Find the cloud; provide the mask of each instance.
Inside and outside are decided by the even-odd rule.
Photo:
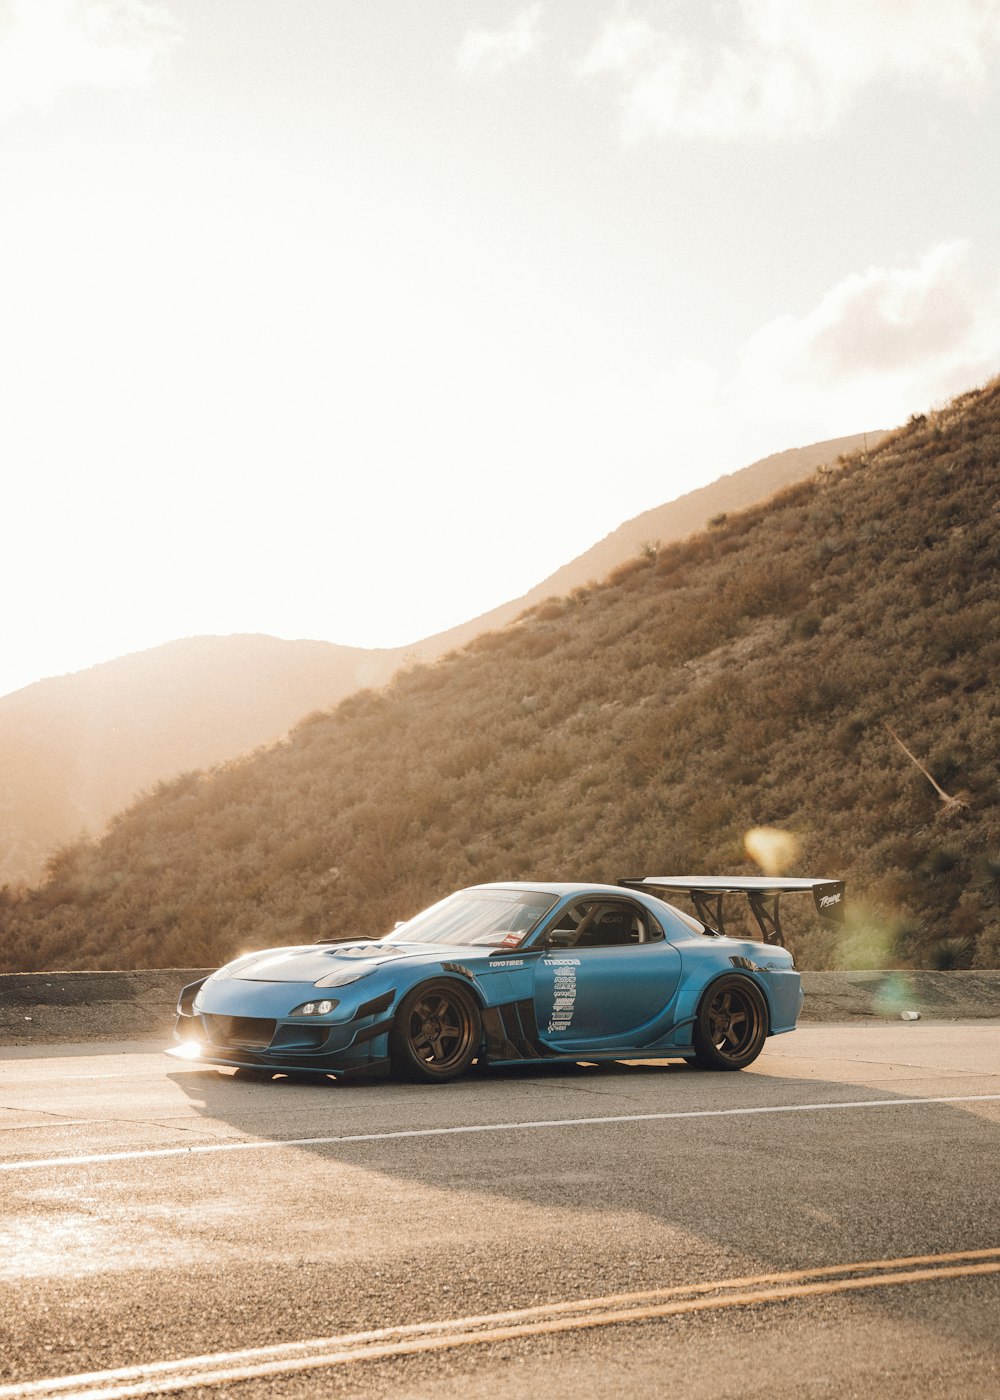
[[[165,6],[142,0],[13,0],[9,17],[0,30],[0,117],[8,117],[24,107],[48,107],[66,90],[76,87],[111,88],[140,85],[148,80],[156,63],[163,57],[177,37],[177,29]]]
[[[936,246],[908,265],[873,268],[846,276],[803,313],[785,315],[762,326],[744,341],[728,364],[691,361],[668,363],[643,382],[590,385],[552,451],[566,450],[567,434],[575,433],[568,453],[578,483],[592,463],[593,476],[584,494],[596,495],[602,471],[607,478],[607,511],[621,519],[771,453],[848,434],[897,427],[914,413],[930,410],[1000,373],[1000,283],[984,288],[973,266],[972,251],[963,241]]]
[[[814,309],[801,318],[782,316],[759,330],[746,344],[740,354],[747,374],[764,367],[768,375],[810,381],[825,389],[866,374],[882,376],[911,372],[929,361],[940,362],[979,353],[985,332],[987,341],[995,329],[996,306],[989,309],[981,296],[974,293],[968,273],[969,247],[963,240],[932,247],[914,266],[889,268],[873,267],[863,273],[850,275],[825,294]]]
[[[457,63],[459,70],[467,73],[484,72],[497,73],[524,61],[536,52],[542,37],[539,26],[542,12],[542,4],[534,4],[520,9],[506,29],[499,31],[469,31],[458,50]]]
[[[624,132],[629,139],[672,133],[726,139],[751,134],[773,137],[828,131],[865,86],[880,81],[932,83],[964,94],[981,82],[1000,45],[1000,0],[952,0],[946,5],[904,3],[894,0],[738,0],[722,0],[712,11],[704,6],[696,22],[664,24],[634,13],[608,23],[579,66],[584,76],[608,75],[620,84]],[[705,26],[709,14],[717,21],[716,31]]]
[[[758,330],[742,347],[726,396],[745,413],[763,415],[787,410],[803,421],[815,421],[835,432],[849,413],[879,426],[889,426],[995,374],[1000,366],[1000,287],[986,293],[975,283],[968,244],[958,241],[933,247],[910,267],[875,267],[842,279],[804,316],[781,316]]]

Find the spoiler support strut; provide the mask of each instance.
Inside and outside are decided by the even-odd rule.
[[[784,947],[784,938],[780,923],[779,903],[783,892],[812,892],[818,913],[823,917],[843,921],[844,882],[826,879],[747,877],[648,877],[618,880],[620,886],[637,889],[650,888],[658,892],[684,892],[690,897],[700,921],[725,936],[723,902],[725,894],[742,894],[746,896],[764,943]]]
[[[776,893],[772,895],[750,893],[748,897],[750,906],[762,934],[765,943],[784,947],[784,939],[780,925],[779,907],[780,895]]]

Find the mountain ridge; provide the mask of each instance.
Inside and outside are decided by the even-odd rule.
[[[869,433],[836,439],[772,455],[628,521],[522,596],[462,624],[406,646],[368,649],[315,640],[287,640],[254,633],[179,639],[63,676],[46,678],[0,698],[0,884],[38,879],[51,852],[84,832],[99,833],[111,817],[147,789],[189,770],[211,767],[277,739],[312,710],[328,708],[358,688],[383,686],[402,665],[429,660],[469,642],[481,632],[501,627],[544,598],[594,580],[635,553],[651,537],[667,542],[690,533],[717,513],[761,498],[879,434]]]
[[[447,650],[465,645],[479,633],[500,628],[516,618],[519,613],[551,597],[569,594],[575,588],[598,582],[645,547],[673,543],[705,527],[716,516],[762,502],[785,487],[846,454],[875,447],[886,435],[886,429],[834,438],[772,454],[625,521],[591,547],[549,575],[523,595],[458,625],[402,649],[408,656],[430,660]]]
[[[462,651],[401,670],[389,686],[354,692],[331,711],[311,714],[282,741],[208,772],[183,775],[116,816],[103,839],[64,847],[37,889],[0,898],[0,946],[6,969],[207,966],[254,947],[378,934],[455,887],[497,879],[608,879],[671,871],[751,872],[742,841],[750,827],[776,827],[794,848],[785,873],[847,879],[848,922],[817,928],[791,907],[782,921],[801,967],[994,967],[1000,960],[1000,722],[995,683],[1000,664],[1000,384],[999,380],[911,423],[878,445],[678,543],[647,550],[623,563],[601,584],[543,602],[500,631],[483,633]]]

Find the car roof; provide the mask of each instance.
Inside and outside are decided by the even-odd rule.
[[[527,890],[560,896],[578,893],[591,893],[612,895],[627,898],[634,892],[613,884],[569,882],[535,881],[512,881],[485,883],[468,887],[468,889]]]

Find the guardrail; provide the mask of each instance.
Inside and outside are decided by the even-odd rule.
[[[204,975],[211,969],[165,969],[145,971],[83,971],[0,975],[0,1046],[103,1040],[169,1039],[179,988]],[[923,1018],[945,1020],[1000,1018],[1000,970],[936,972],[912,971],[802,972],[805,1001],[801,1021],[838,1021],[910,1019]]]

